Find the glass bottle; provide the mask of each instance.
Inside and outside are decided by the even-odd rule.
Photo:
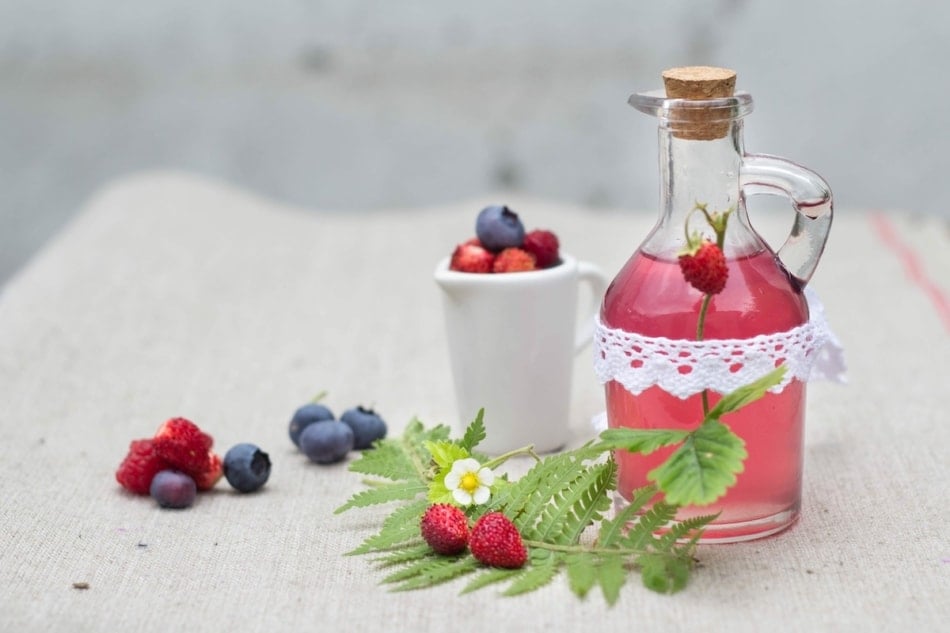
[[[705,319],[703,339],[743,339],[790,330],[809,321],[809,309],[802,291],[815,269],[831,227],[832,195],[825,181],[807,169],[775,157],[744,153],[741,119],[753,109],[748,93],[733,93],[735,74],[725,69],[698,68],[673,69],[664,73],[667,95],[661,91],[633,94],[628,102],[639,111],[659,117],[660,214],[657,224],[618,274],[605,294],[600,315],[602,325],[649,337],[696,340],[698,314],[704,295],[686,282],[676,260],[686,244],[686,222],[690,231],[703,230],[715,242],[715,233],[694,210],[697,203],[705,204],[710,212],[731,210],[722,247],[729,271],[725,289],[711,297]],[[735,485],[712,506],[682,509],[679,517],[722,512],[705,531],[703,542],[734,542],[766,536],[783,530],[797,519],[801,503],[805,383],[795,378],[781,390],[721,419],[745,441],[748,457]],[[695,428],[703,418],[702,394],[680,398],[655,385],[635,395],[613,379],[605,384],[608,425],[612,428]],[[751,227],[744,202],[749,194],[786,194],[796,211],[792,232],[777,253]],[[617,502],[622,505],[632,490],[647,483],[647,473],[668,457],[671,447],[645,456],[618,450],[619,494]],[[712,392],[709,406],[719,397]]]

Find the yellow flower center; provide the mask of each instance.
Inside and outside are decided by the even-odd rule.
[[[468,493],[473,493],[479,486],[479,480],[476,474],[469,472],[462,476],[459,486]]]

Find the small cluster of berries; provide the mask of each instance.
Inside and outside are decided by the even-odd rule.
[[[242,492],[250,492],[262,487],[269,477],[271,466],[269,456],[253,444],[245,443],[235,445],[222,458],[212,450],[213,438],[188,419],[176,416],[163,423],[152,438],[133,440],[126,455],[115,473],[117,483],[130,492],[140,495],[150,494],[162,507],[185,508],[193,504],[197,492],[210,490],[223,475],[233,487]]]
[[[527,559],[527,550],[515,525],[502,512],[490,512],[481,516],[469,530],[467,517],[461,509],[451,504],[434,504],[427,509],[420,522],[420,531],[427,544],[439,555],[456,555],[462,553],[467,547],[475,559],[484,564],[495,567],[514,569],[522,567]]]
[[[380,415],[371,409],[359,406],[346,410],[337,421],[332,411],[326,406],[318,402],[319,397],[315,400],[298,408],[294,413],[289,424],[288,432],[291,440],[311,461],[320,464],[329,464],[341,461],[353,450],[361,450],[371,448],[376,441],[384,438],[387,433],[387,425]]]
[[[450,262],[450,270],[473,273],[498,273],[521,272],[544,269],[556,265],[560,262],[558,238],[553,232],[541,229],[526,232],[523,223],[517,214],[506,206],[495,205],[484,208],[479,214],[476,221],[476,236],[458,245],[453,252]]]

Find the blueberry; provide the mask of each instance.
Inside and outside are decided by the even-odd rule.
[[[333,420],[334,416],[331,410],[327,407],[316,402],[312,402],[302,406],[295,411],[289,425],[289,436],[295,445],[300,446],[299,439],[302,432],[306,427],[313,423],[322,421]]]
[[[333,420],[310,425],[305,428],[300,437],[300,448],[311,461],[321,464],[327,464],[342,461],[354,446],[354,435],[350,426],[340,421]]]
[[[525,235],[525,228],[518,215],[506,206],[495,205],[484,208],[477,217],[476,224],[476,234],[479,240],[485,248],[496,252],[509,247],[520,247],[523,243]]]
[[[158,503],[162,507],[179,509],[189,507],[195,501],[197,491],[195,481],[189,476],[181,472],[173,470],[162,470],[153,477],[150,486],[150,494]]]
[[[259,449],[256,445],[248,443],[241,443],[232,447],[225,455],[223,462],[223,474],[232,487],[241,492],[252,492],[262,487],[268,479],[271,471],[271,463],[268,454]]]
[[[340,420],[352,428],[354,436],[354,448],[360,450],[372,447],[373,442],[386,436],[387,428],[385,421],[373,410],[359,406],[345,411],[341,416]]]

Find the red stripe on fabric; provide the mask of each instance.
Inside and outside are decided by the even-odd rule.
[[[928,277],[915,250],[902,240],[894,226],[883,213],[875,213],[870,216],[871,223],[884,244],[894,253],[904,266],[905,272],[910,279],[923,290],[933,304],[946,329],[950,332],[950,300],[940,287]]]

